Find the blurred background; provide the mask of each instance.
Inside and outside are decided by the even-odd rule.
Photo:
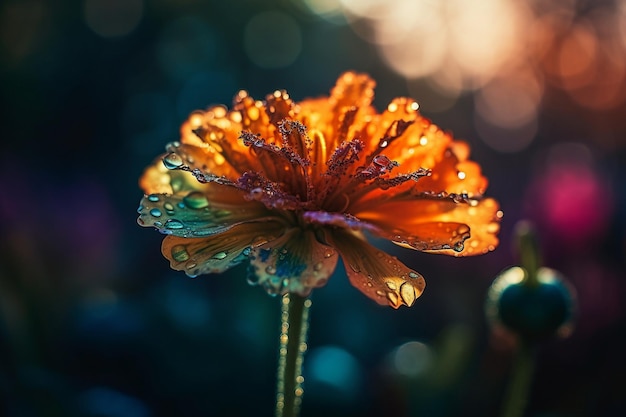
[[[280,301],[245,283],[245,265],[221,275],[192,279],[170,269],[160,252],[161,234],[136,226],[136,209],[142,194],[136,183],[142,171],[178,134],[178,127],[191,111],[217,103],[230,104],[235,93],[245,87],[256,99],[283,87],[297,100],[327,93],[340,73],[350,69],[369,73],[377,82],[375,105],[381,110],[395,96],[411,96],[420,103],[423,114],[469,143],[490,182],[488,194],[500,200],[504,214],[500,248],[486,256],[461,260],[382,245],[427,278],[427,292],[412,308],[396,311],[376,305],[350,286],[340,266],[327,286],[314,292],[302,416],[497,416],[515,345],[512,338],[487,326],[483,306],[490,283],[501,270],[518,262],[510,241],[514,224],[524,217],[538,224],[545,264],[561,271],[578,292],[578,315],[573,335],[541,344],[527,416],[617,416],[626,411],[626,85],[626,0],[560,0],[551,2],[508,0],[252,0],[230,1],[174,0],[5,0],[0,6],[0,136],[0,414],[13,417],[66,416],[74,417],[267,416],[273,415]]]

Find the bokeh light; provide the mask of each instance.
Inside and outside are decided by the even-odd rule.
[[[348,398],[354,397],[357,393],[361,376],[360,365],[354,356],[344,349],[336,346],[321,346],[311,350],[307,355],[305,373],[307,383],[314,384],[323,384],[344,396]]]
[[[415,378],[422,376],[429,371],[432,366],[433,354],[429,346],[423,343],[416,341],[410,341],[399,346],[391,353],[391,359],[395,372],[406,377]]]

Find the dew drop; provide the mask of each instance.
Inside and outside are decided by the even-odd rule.
[[[373,158],[372,162],[377,165],[383,167],[387,166],[392,163],[391,162],[391,161],[387,156],[383,155],[377,155]]]
[[[400,286],[400,296],[405,305],[410,307],[415,301],[418,296],[417,292],[415,288],[412,284],[406,282]]]
[[[152,194],[148,196],[148,200],[152,202],[158,202],[159,200],[159,196],[155,194]]]
[[[155,223],[154,221],[154,226],[157,227],[161,227],[163,225],[162,222],[158,221],[156,221]]]
[[[175,219],[171,219],[167,221],[166,220],[165,227],[168,229],[181,229],[185,226],[184,225],[181,221]]]
[[[417,279],[419,276],[420,275],[415,272],[409,272],[408,276],[413,279]]]
[[[158,208],[154,208],[150,210],[150,214],[154,217],[158,217],[157,218],[162,216],[162,212]]]
[[[188,207],[194,209],[200,209],[210,206],[207,198],[202,192],[198,191],[193,191],[183,198],[184,204]]]
[[[174,153],[170,153],[163,158],[163,163],[166,168],[171,170],[176,169],[177,169],[182,166],[183,162],[181,157],[178,154]]]
[[[393,307],[397,307],[399,304],[399,298],[397,294],[392,292],[387,292],[386,294],[387,298],[390,302]]]
[[[231,215],[231,211],[227,210],[218,210],[213,213],[214,217],[219,218],[227,217],[227,216]]]
[[[352,270],[357,273],[359,273],[361,270],[359,266],[355,264],[350,263],[349,265]]]
[[[319,262],[314,265],[313,269],[318,272],[322,270],[323,266],[323,263]]]
[[[397,290],[398,288],[396,284],[392,281],[385,281],[386,286],[391,290]]]
[[[176,245],[171,248],[171,254],[174,260],[178,262],[183,262],[188,260],[190,256],[186,249],[184,245]]]
[[[227,257],[227,252],[223,251],[217,253],[212,256],[212,259],[221,260]]]
[[[196,263],[192,261],[193,262],[189,262],[186,266],[186,269],[189,270],[190,270],[197,267],[197,263]]]
[[[325,250],[324,254],[324,258],[328,258],[332,257],[335,253],[335,251],[333,249],[329,248]]]
[[[164,207],[167,212],[168,210],[168,213],[169,214],[171,214],[174,212],[174,207],[170,202],[166,202],[165,204],[164,202]],[[173,212],[171,213],[169,213],[169,212]]]
[[[270,265],[266,267],[265,272],[271,275],[274,275],[276,272],[276,268]]]

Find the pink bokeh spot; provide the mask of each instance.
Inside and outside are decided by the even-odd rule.
[[[610,188],[606,181],[597,173],[587,166],[571,163],[562,162],[548,167],[545,174],[537,178],[531,186],[530,198],[531,209],[538,224],[547,228],[546,232],[552,234],[568,246],[575,246],[586,245],[605,235],[609,226],[614,204],[614,199]]]

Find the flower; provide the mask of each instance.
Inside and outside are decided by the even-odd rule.
[[[487,185],[478,164],[469,160],[469,147],[438,128],[418,112],[418,104],[410,98],[395,98],[380,115],[372,106],[375,82],[367,75],[348,72],[341,75],[329,96],[294,102],[286,91],[276,91],[259,102],[240,90],[231,110],[219,105],[191,114],[181,128],[181,141],[167,144],[167,153],[146,170],[139,183],[146,193],[138,210],[140,226],[154,227],[166,235],[161,249],[173,268],[191,276],[222,272],[248,259],[250,263],[250,282],[264,287],[271,294],[295,293],[305,296],[327,282],[341,256],[351,284],[380,305],[411,306],[425,289],[423,276],[367,242],[366,235],[387,239],[405,248],[458,256],[482,254],[494,249],[499,244],[496,236],[502,214],[495,200],[482,197]]]

